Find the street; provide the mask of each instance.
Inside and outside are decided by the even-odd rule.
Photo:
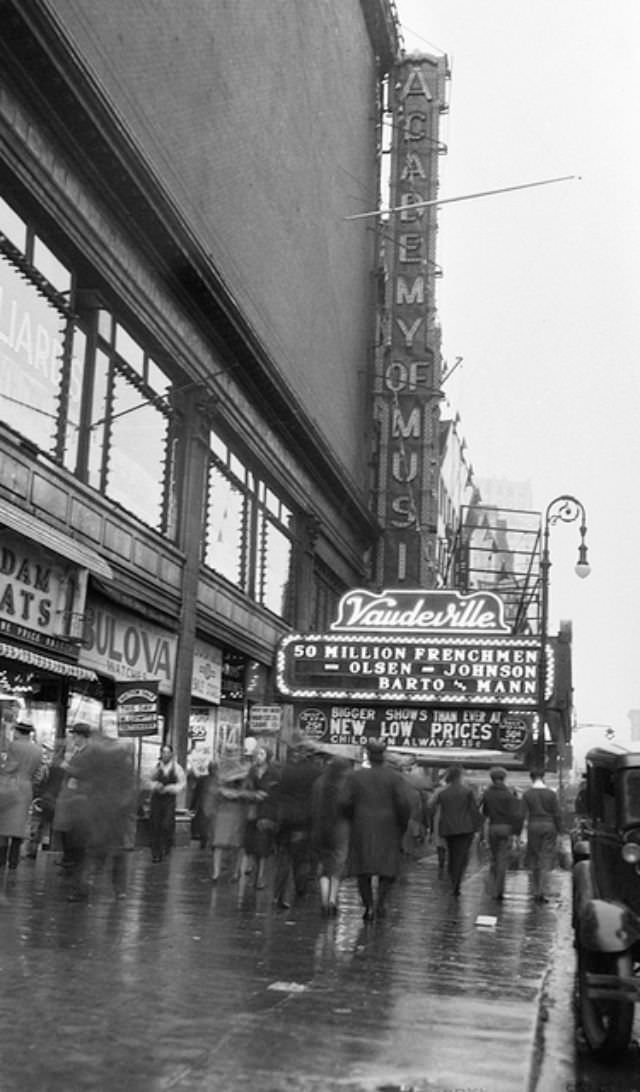
[[[107,875],[97,876],[88,905],[66,902],[68,881],[56,864],[57,854],[41,852],[35,863],[26,859],[5,886],[0,913],[2,1092],[121,1091],[251,1092],[447,1092],[461,1089],[477,1092],[553,1092],[639,1089],[637,1045],[616,1068],[594,1067],[574,1041],[571,998],[573,985],[568,872],[554,872],[552,902],[538,907],[529,900],[527,873],[509,873],[505,901],[500,907],[485,895],[486,862],[476,856],[458,899],[452,898],[431,854],[412,863],[394,891],[390,915],[383,921],[364,924],[353,880],[345,881],[338,918],[322,920],[315,892],[292,910],[273,909],[269,889],[255,891],[250,875],[234,886],[225,875],[215,887],[210,883],[209,854],[195,845],[174,850],[170,860],[152,865],[147,849],[132,853],[128,898],[114,900]]]

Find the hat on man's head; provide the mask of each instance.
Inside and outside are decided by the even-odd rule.
[[[507,771],[502,767],[497,766],[491,768],[489,772],[489,776],[493,782],[502,781],[506,780],[507,776]]]
[[[67,734],[77,734],[88,738],[91,734],[91,728],[89,724],[85,722],[77,722],[67,728]]]
[[[33,725],[27,722],[18,720],[14,725],[14,729],[26,734],[30,734],[33,730]]]
[[[386,750],[387,744],[385,739],[369,739],[366,744],[366,749],[371,754],[382,755]]]

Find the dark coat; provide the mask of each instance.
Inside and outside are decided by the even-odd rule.
[[[510,826],[514,833],[519,833],[522,828],[522,811],[521,802],[509,788],[504,784],[493,784],[487,788],[482,799],[481,808],[483,814],[489,821],[490,825]]]
[[[276,789],[278,827],[282,831],[290,829],[310,831],[312,818],[311,804],[313,783],[321,775],[322,770],[311,757],[301,759],[287,760],[282,767],[280,779]]]
[[[344,793],[344,805],[346,813],[351,820],[350,871],[354,874],[367,874],[394,877],[400,869],[402,838],[411,814],[411,802],[405,781],[402,775],[388,766],[375,764],[368,768],[361,768],[351,773],[347,780]]]
[[[460,781],[454,781],[439,793],[438,802],[440,809],[440,833],[444,838],[458,835],[475,833],[481,825],[481,817],[475,795],[471,787]]]
[[[72,846],[108,850],[134,847],[136,816],[136,788],[133,755],[127,741],[95,736],[81,750],[75,751],[68,761],[66,781],[57,798],[54,819],[54,829],[66,833]]]

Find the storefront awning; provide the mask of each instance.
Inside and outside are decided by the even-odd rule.
[[[50,526],[50,525],[0,497],[0,522],[10,529],[36,542],[42,547],[99,576],[109,580],[113,579],[113,572],[108,563],[97,552]]]
[[[23,664],[40,670],[78,679],[90,681],[97,681],[97,676],[93,670],[76,665],[17,646],[0,641],[0,659],[4,658],[19,661]]]

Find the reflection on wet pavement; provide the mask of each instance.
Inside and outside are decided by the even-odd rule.
[[[255,891],[248,877],[240,887],[225,880],[211,887],[208,855],[195,847],[176,850],[169,861],[153,865],[143,850],[133,854],[128,898],[114,902],[105,877],[98,877],[89,905],[66,903],[66,881],[46,852],[34,864],[24,860],[0,910],[2,1092],[87,1090],[228,1092],[360,1092],[388,1086],[434,1092],[460,1088],[504,1092],[526,1088],[536,1029],[537,1003],[554,942],[558,916],[568,914],[568,876],[556,873],[558,897],[544,908],[532,905],[525,873],[509,873],[506,901],[499,907],[485,896],[484,871],[477,861],[457,900],[450,896],[430,856],[413,865],[394,891],[391,912],[383,922],[364,924],[354,881],[344,883],[339,917],[321,920],[315,894],[289,912],[272,908],[269,890]],[[477,925],[479,914],[497,918],[490,928]]]

